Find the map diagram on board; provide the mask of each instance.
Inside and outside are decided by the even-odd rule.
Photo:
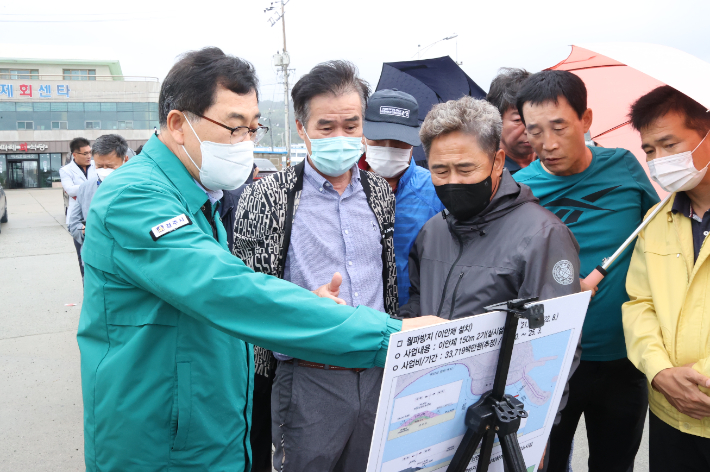
[[[465,418],[469,407],[478,402],[482,395],[492,390],[503,338],[506,312],[492,312],[393,334],[390,340],[368,463],[367,472],[445,472],[466,432]],[[576,351],[591,292],[583,292],[536,303],[544,306],[544,325],[529,329],[527,320],[519,319],[506,384],[505,392],[521,401],[529,416],[521,420],[517,434],[520,448],[527,470],[535,470],[544,451]],[[504,472],[502,452],[496,436],[488,465],[489,472]],[[478,472],[478,452],[466,468],[467,472]]]
[[[389,464],[389,460],[396,459],[425,449],[432,435],[448,439],[458,438],[466,432],[462,421],[453,421],[457,415],[465,417],[466,409],[492,388],[499,352],[492,351],[465,358],[445,366],[431,368],[398,377],[383,462],[382,472],[400,472],[404,470],[414,470],[424,472],[443,471],[452,459],[455,449],[438,460],[425,453],[412,456],[405,469],[400,469],[401,460]],[[562,359],[554,353],[564,352],[568,344],[571,331],[565,331],[515,345],[506,384],[506,393],[513,395],[523,402],[530,416],[521,423],[518,436],[541,429],[544,424],[562,365]]]

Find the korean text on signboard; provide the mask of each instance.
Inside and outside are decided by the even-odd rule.
[[[46,144],[41,143],[39,144],[33,144],[21,143],[19,144],[0,144],[0,151],[22,151],[26,152],[29,151],[42,151],[47,150],[49,146]]]
[[[30,98],[69,98],[70,94],[70,89],[68,85],[61,84],[54,86],[50,84],[42,84],[36,90],[32,85],[26,84],[14,85],[16,84],[0,84],[0,98],[21,98],[25,97]]]

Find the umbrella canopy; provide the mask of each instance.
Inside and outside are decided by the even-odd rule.
[[[642,43],[599,43],[591,44],[573,45],[570,56],[549,70],[565,70],[575,73],[584,81],[588,91],[588,105],[593,111],[593,123],[590,131],[592,139],[603,147],[618,147],[627,149],[635,155],[648,174],[645,155],[641,148],[640,135],[630,126],[628,115],[632,102],[660,85],[670,85],[710,109],[710,88],[707,83],[710,78],[710,64],[682,51],[665,46]],[[661,197],[668,193],[652,182]]]
[[[416,98],[419,106],[419,122],[423,122],[426,115],[435,104],[458,99],[466,95],[481,99],[485,98],[486,93],[448,56],[431,59],[399,62],[384,63],[379,81],[376,90],[395,89],[408,93]],[[414,150],[413,157],[418,164],[426,166],[424,153],[421,146],[416,146]]]

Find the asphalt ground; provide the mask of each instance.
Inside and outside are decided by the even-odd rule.
[[[9,221],[0,227],[0,470],[17,471],[85,471],[83,460],[83,434],[79,352],[76,340],[76,335],[83,294],[79,267],[71,236],[66,230],[62,193],[61,189],[7,190]],[[572,465],[575,472],[587,471],[588,452],[585,427],[582,420],[576,434]],[[648,439],[646,429],[634,471],[648,472]]]
[[[79,357],[76,335],[83,293],[77,257],[71,237],[64,227],[65,219],[61,189],[6,190],[8,205],[8,223],[2,224],[0,238],[0,363],[0,469],[10,471],[84,471],[82,409]]]

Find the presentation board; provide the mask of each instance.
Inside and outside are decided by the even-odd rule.
[[[414,330],[397,333],[391,336],[368,464],[367,472],[445,472],[466,430],[464,422],[467,408],[492,388],[499,354],[506,312],[491,312]],[[544,305],[545,325],[537,329],[529,329],[527,320],[520,320],[506,385],[506,392],[522,401],[529,416],[521,422],[518,438],[528,471],[536,471],[554,420],[577,346],[590,298],[591,292],[584,292],[535,303]],[[501,451],[497,437],[488,471],[503,471]],[[476,471],[478,456],[477,451],[466,471]]]

